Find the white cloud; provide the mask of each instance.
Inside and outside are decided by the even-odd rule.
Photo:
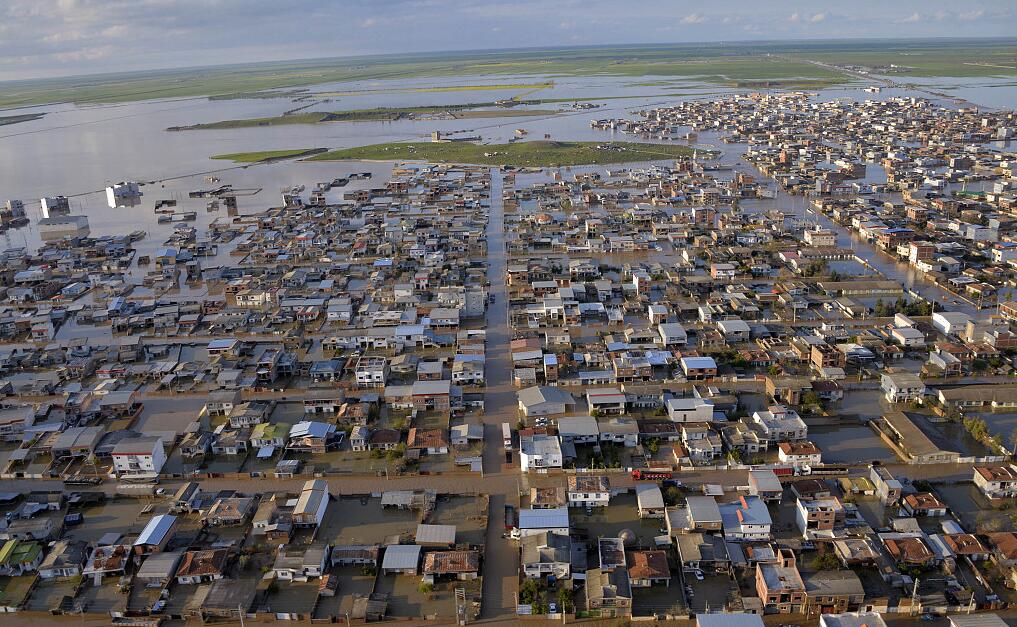
[[[957,14],[957,19],[964,21],[972,21],[977,20],[981,18],[985,15],[985,11],[981,9],[974,10],[965,12],[961,12]]]
[[[707,17],[699,13],[693,13],[683,17],[680,21],[684,24],[689,24],[689,25],[706,23]]]
[[[919,12],[915,12],[905,17],[896,21],[899,23],[918,23],[923,21],[923,17]]]
[[[359,21],[358,24],[361,28],[371,28],[379,24],[376,18],[370,17],[372,18],[366,18]]]
[[[827,17],[826,13],[815,13],[809,17],[809,22],[814,23],[819,23],[824,21]]]

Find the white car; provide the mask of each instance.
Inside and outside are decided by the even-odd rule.
[[[695,578],[699,581],[704,581],[704,573],[700,570],[695,570],[694,573]]]

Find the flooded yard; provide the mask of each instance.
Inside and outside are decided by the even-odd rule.
[[[809,439],[822,449],[822,462],[835,464],[846,463],[855,463],[860,460],[869,461],[873,460],[886,461],[892,461],[896,458],[893,453],[874,432],[869,426],[857,426],[819,427],[809,427]]]

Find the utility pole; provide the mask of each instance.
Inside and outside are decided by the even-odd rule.
[[[916,612],[917,606],[916,608],[917,593],[920,580],[916,577],[914,581],[913,589],[911,597],[911,613],[912,615]]]

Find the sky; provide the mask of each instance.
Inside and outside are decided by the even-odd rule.
[[[727,0],[711,3],[682,0],[0,0],[0,80],[35,78],[119,71],[357,55],[577,45],[862,38],[1007,37],[1017,33],[1017,4],[1011,0]]]

